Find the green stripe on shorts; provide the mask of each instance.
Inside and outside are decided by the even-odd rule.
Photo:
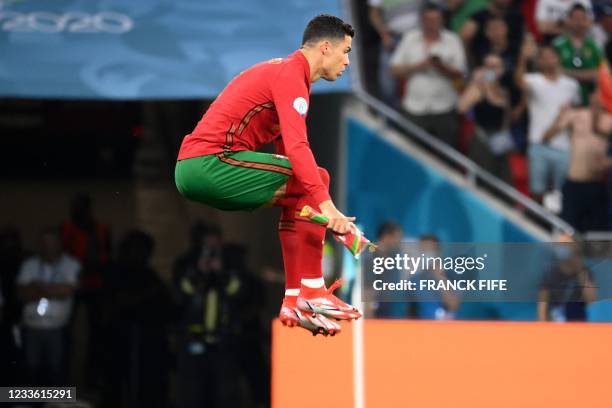
[[[269,202],[280,187],[284,185],[292,174],[291,165],[286,157],[278,155],[249,151],[240,151],[201,156],[178,161],[175,170],[175,183],[180,193],[190,200],[202,203],[221,210],[234,211],[241,210],[252,211]]]

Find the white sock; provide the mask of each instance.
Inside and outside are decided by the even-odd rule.
[[[299,294],[299,288],[297,289],[286,289],[285,292],[285,296],[298,296]]]
[[[311,288],[315,288],[315,289],[323,287],[325,283],[323,278],[319,278],[309,279],[302,278],[301,280],[301,284],[307,287]]]

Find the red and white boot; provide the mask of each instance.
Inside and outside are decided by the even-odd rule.
[[[355,320],[361,317],[362,313],[358,309],[336,297],[333,293],[336,289],[342,286],[343,282],[341,279],[336,281],[327,289],[323,286],[316,288],[309,287],[302,284],[296,301],[298,309],[311,315],[319,315],[338,320]]]
[[[296,296],[286,296],[283,301],[279,316],[280,321],[284,326],[293,327],[301,327],[311,332],[315,336],[320,333],[325,336],[329,335],[333,336],[341,332],[341,326],[337,323],[321,315],[311,313],[307,313],[299,309],[296,304]]]

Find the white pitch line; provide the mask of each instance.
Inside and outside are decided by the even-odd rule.
[[[364,359],[364,322],[365,316],[362,316],[361,318],[353,322],[353,379],[354,401],[354,408],[365,408],[365,382]],[[362,303],[361,288],[361,268],[358,262],[355,277],[355,284],[351,295],[353,304],[357,304],[359,309],[364,313],[364,304]]]

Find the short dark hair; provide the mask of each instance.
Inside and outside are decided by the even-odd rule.
[[[544,52],[549,51],[557,55],[558,57],[558,53],[556,49],[553,45],[549,43],[542,44],[544,45],[539,46],[537,53],[537,57],[540,57]]]
[[[402,231],[402,227],[398,223],[391,221],[387,221],[380,225],[377,232],[377,237],[379,240],[388,235],[390,235]]]
[[[49,226],[46,226],[40,229],[40,237],[46,237],[50,236],[61,241],[62,239],[62,235],[61,228],[57,226],[53,225]]]
[[[490,18],[489,16],[485,22],[485,26],[486,26],[493,22],[501,22],[505,24],[507,27],[507,23],[505,19],[501,16],[496,15],[492,15]]]
[[[354,37],[354,30],[350,24],[346,23],[340,18],[327,14],[320,14],[309,21],[304,31],[302,41],[302,45],[304,45],[325,39],[334,40],[343,40],[345,36]]]
[[[579,3],[573,3],[567,12],[566,17],[567,18],[568,18],[576,11],[581,11],[585,13],[586,14],[588,14],[588,12],[586,8],[583,4]]]
[[[429,241],[433,242],[438,243],[440,242],[438,237],[434,234],[428,233],[430,234],[424,234],[419,237],[419,240],[422,241]]]
[[[443,8],[437,4],[432,2],[427,2],[421,7],[420,11],[421,15],[422,15],[428,12],[433,11],[439,12],[443,15]]]

